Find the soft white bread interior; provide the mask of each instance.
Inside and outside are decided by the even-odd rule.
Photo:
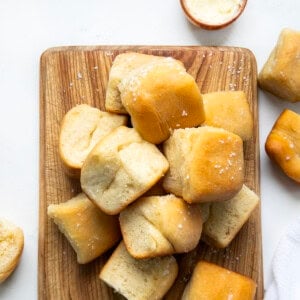
[[[173,195],[167,195],[163,196],[158,196],[142,197],[122,211],[119,218],[124,242],[129,253],[136,258],[146,258],[190,251],[196,247],[200,239],[202,227],[201,211],[199,205],[189,205],[184,200]]]
[[[297,31],[285,28],[281,32],[276,45],[260,73],[258,79],[260,87],[285,100],[292,102],[300,101],[300,65],[299,61],[300,45],[300,31]]]
[[[109,74],[109,78],[106,92],[105,107],[107,111],[115,113],[124,114],[128,114],[121,101],[119,88],[118,86],[122,79],[128,75],[131,71],[145,64],[152,62],[156,62],[165,59],[165,57],[156,56],[139,53],[133,52],[129,52],[127,53],[119,54],[114,60]]]
[[[60,230],[66,237],[77,254],[77,259],[78,263],[83,264],[90,262],[102,254],[117,243],[121,237],[119,226],[118,218],[114,216],[110,216],[105,214],[89,200],[87,196],[83,193],[81,193],[66,202],[58,204],[51,204],[48,208],[48,215],[58,226]]]
[[[22,229],[21,229],[9,221],[4,219],[0,219],[0,283],[4,282],[11,274],[15,269],[18,264],[23,250],[24,244],[24,237]]]
[[[222,201],[230,199],[242,188],[244,177],[243,142],[240,137],[230,132],[223,129],[206,126],[205,127],[180,129],[174,131],[172,135],[164,144],[163,148],[170,165],[169,171],[166,175],[163,184],[165,190],[178,196],[180,196],[189,203],[199,202]]]
[[[169,165],[166,159],[156,146],[145,141],[140,136],[135,129],[122,126],[113,131],[97,144],[87,158],[82,168],[81,175],[81,185],[83,190],[102,210],[108,214],[117,214],[153,186],[165,174],[168,169]]]
[[[211,263],[204,261],[199,261],[194,270],[191,278],[185,289],[182,300],[228,300],[253,300],[256,292],[256,283],[252,279],[240,274]]]
[[[208,219],[203,226],[203,234],[202,239],[209,244],[215,247],[224,248],[228,246],[248,219],[253,211],[257,206],[259,202],[259,197],[244,184],[243,187],[238,194],[235,195],[232,199],[225,201],[212,203],[210,207],[210,211]]]
[[[225,129],[234,133],[240,136],[244,141],[248,140],[252,137],[253,133],[253,120],[252,115],[248,101],[244,92],[242,91],[222,91],[220,92],[208,93],[202,95],[205,113],[205,120],[203,125],[211,126]]]
[[[101,139],[115,128],[127,124],[127,117],[116,115],[106,112],[101,111],[98,109],[85,104],[81,104],[74,107],[66,113],[62,121],[59,139],[59,154],[66,168],[66,170],[69,175],[79,177],[80,175],[80,170],[84,161],[89,153],[96,144]]]
[[[130,300],[143,300],[162,299],[163,297],[175,281],[178,271],[178,264],[173,256],[158,257],[150,259],[135,259],[128,253],[123,242],[121,242],[101,271],[100,278],[117,292]]]
[[[157,145],[169,137],[172,130],[178,128],[194,127],[200,125],[204,120],[204,112],[201,93],[193,77],[187,73],[184,67],[175,60],[171,58],[167,58],[159,62],[146,64],[136,69],[123,78],[119,86],[122,102],[127,111],[130,115],[133,126],[141,135],[146,140]]]

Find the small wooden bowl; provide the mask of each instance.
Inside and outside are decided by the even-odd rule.
[[[183,10],[186,16],[191,23],[197,26],[207,30],[214,30],[223,28],[229,25],[235,21],[242,13],[244,10],[247,3],[247,0],[243,0],[239,6],[239,7],[236,13],[229,19],[224,22],[220,23],[208,23],[202,20],[196,18],[190,10],[187,5],[187,0],[180,0],[180,3]]]

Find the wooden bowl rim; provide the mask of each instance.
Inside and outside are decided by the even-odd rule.
[[[183,10],[186,16],[190,22],[196,26],[200,27],[204,29],[211,30],[220,29],[225,27],[229,25],[235,21],[243,12],[246,6],[248,0],[243,0],[241,4],[237,14],[233,16],[234,17],[225,22],[216,24],[206,23],[197,19],[191,14],[186,5],[186,1],[188,0],[180,0],[180,3]]]

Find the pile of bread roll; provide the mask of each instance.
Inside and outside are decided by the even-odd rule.
[[[60,228],[76,252],[78,263],[88,263],[119,243],[112,255],[101,271],[99,278],[128,299],[161,299],[174,283],[178,272],[178,266],[173,254],[189,252],[197,246],[201,238],[210,245],[222,248],[228,246],[259,203],[259,197],[244,184],[244,170],[243,141],[252,138],[253,124],[252,117],[248,102],[243,91],[219,92],[202,95],[193,77],[187,73],[182,63],[170,57],[161,57],[136,53],[125,53],[117,56],[111,68],[106,96],[106,113],[84,104],[72,108],[65,116],[62,123],[59,141],[59,153],[68,175],[80,177],[82,193],[64,203],[49,205],[48,214]],[[252,280],[219,267],[202,262],[197,265],[191,282],[188,286],[183,299],[203,299],[198,297],[206,286],[197,284],[198,276],[205,278],[213,272],[215,281],[220,281],[220,293],[240,297],[235,299],[253,299],[256,285]],[[132,127],[127,126],[130,117]],[[207,299],[216,299],[208,294]]]

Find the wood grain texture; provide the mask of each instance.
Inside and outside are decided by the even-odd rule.
[[[70,245],[51,220],[46,217],[47,206],[52,203],[64,202],[77,194],[81,190],[78,180],[68,178],[63,171],[63,167],[58,155],[58,140],[60,123],[65,113],[76,104],[85,103],[104,109],[105,94],[110,67],[115,56],[126,51],[133,51],[157,55],[171,56],[182,61],[190,74],[194,77],[202,93],[223,90],[244,90],[249,101],[255,122],[253,138],[244,145],[245,157],[245,183],[259,195],[260,192],[258,122],[256,77],[257,73],[255,58],[249,50],[241,48],[216,47],[140,46],[101,46],[97,47],[70,47],[54,48],[46,51],[41,57],[40,72],[40,193],[38,294],[40,299],[118,299],[122,298],[97,278],[102,266],[110,255],[111,251],[89,264],[80,266],[76,262],[76,256]],[[176,256],[180,267],[180,273],[174,285],[168,293],[166,299],[180,299],[182,293],[186,283],[189,279],[196,261],[201,258],[253,278],[258,285],[256,299],[263,299],[263,286],[260,207],[258,207],[249,220],[229,247],[223,250],[214,249],[205,245],[201,242],[195,250],[188,254]]]

